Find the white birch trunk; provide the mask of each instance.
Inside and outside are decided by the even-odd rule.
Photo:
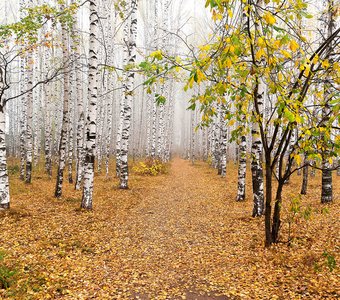
[[[134,81],[134,72],[127,72],[126,81],[124,88],[125,99],[124,103],[123,116],[122,141],[121,145],[120,162],[120,189],[128,189],[128,178],[129,174],[128,169],[128,161],[129,141],[130,137],[131,117],[133,95]],[[136,59],[136,47],[137,25],[137,0],[131,0],[131,21],[128,40],[126,44],[127,44],[128,64],[133,64]]]
[[[63,80],[63,102],[62,119],[62,123],[60,136],[59,149],[59,158],[57,176],[56,180],[55,197],[60,198],[62,195],[62,190],[64,170],[66,163],[66,159],[67,151],[66,153],[67,139],[67,132],[69,128],[69,87],[70,89],[69,82],[69,73],[70,69],[66,68]],[[63,61],[64,64],[68,64],[69,57],[68,40],[68,33],[64,25],[62,25],[62,39]]]
[[[82,76],[80,64],[79,62],[81,54],[80,49],[80,40],[79,33],[74,32],[74,50],[77,62],[75,75],[76,77],[76,86],[77,120],[76,147],[76,153],[77,157],[76,161],[77,163],[76,167],[75,188],[76,190],[80,190],[84,172],[84,137],[85,121],[84,106],[82,82]],[[77,24],[77,19],[74,17],[74,23]],[[74,24],[74,29],[78,29],[77,28]]]
[[[1,103],[0,106],[0,209],[9,209],[10,205],[9,183],[7,167],[6,142],[5,141],[5,131],[6,127],[5,120],[6,122],[4,107]],[[4,88],[5,84],[4,85],[5,80],[2,68],[0,66],[0,95],[4,96],[3,95]],[[1,101],[1,97],[0,100]]]
[[[260,216],[264,214],[264,193],[263,178],[262,155],[262,145],[260,133],[260,129],[259,122],[262,122],[263,114],[263,104],[265,93],[265,83],[260,79],[258,79],[256,91],[254,97],[257,97],[256,101],[259,114],[254,111],[253,115],[254,119],[252,127],[252,146],[251,155],[252,159],[251,164],[252,175],[253,197],[254,206],[253,207],[253,217]]]
[[[33,55],[32,50],[29,50],[27,57],[27,70],[26,74],[27,78],[27,90],[31,90],[27,93],[27,113],[26,136],[26,166],[25,183],[31,183],[32,177],[32,172],[33,150],[33,97],[33,93],[32,89],[33,85]]]
[[[246,161],[247,163],[246,154],[247,154],[246,149],[247,148],[246,137],[244,134],[241,138],[239,146],[239,156],[238,177],[238,184],[237,201],[244,201],[245,199],[246,175]]]
[[[98,27],[97,0],[89,0],[90,8],[90,29],[89,52],[89,77],[88,90],[89,104],[86,128],[86,137],[85,148],[86,153],[84,167],[84,176],[83,193],[81,207],[85,209],[92,209],[93,197],[94,171],[94,167],[96,147],[96,130],[97,108],[97,94],[98,88],[97,84],[98,72],[98,64],[97,60],[98,46]]]

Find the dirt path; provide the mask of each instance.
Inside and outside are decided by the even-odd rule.
[[[334,255],[338,246],[339,210],[338,200],[325,216],[317,198],[312,197],[319,194],[319,178],[312,179],[308,198],[303,198],[313,207],[313,222],[300,222],[293,233],[304,237],[290,248],[283,244],[268,250],[263,249],[263,219],[251,219],[252,206],[249,177],[247,191],[247,202],[236,203],[237,171],[233,165],[229,166],[227,179],[219,178],[214,170],[203,163],[192,164],[177,158],[172,162],[169,174],[153,177],[131,175],[130,190],[120,190],[111,186],[117,184],[116,179],[106,180],[104,176],[96,176],[93,212],[79,211],[81,192],[73,191],[73,186],[65,184],[63,199],[53,199],[54,182],[39,174],[34,178],[32,185],[28,186],[18,180],[16,176],[11,178],[12,206],[10,212],[0,215],[0,249],[7,252],[6,262],[18,270],[16,282],[9,290],[0,294],[1,299],[11,295],[11,299],[187,299],[195,300],[224,299],[334,299],[339,295],[336,273],[327,273],[322,254],[325,249]],[[297,190],[300,182],[294,177],[286,195],[286,202]],[[335,184],[337,196],[340,192],[337,178]],[[316,277],[315,264],[322,270]],[[283,234],[286,229],[284,221]]]
[[[139,250],[134,255],[135,267],[146,278],[150,279],[158,287],[163,287],[165,295],[167,290],[174,294],[182,295],[189,299],[228,299],[220,295],[226,290],[230,291],[229,286],[219,286],[218,280],[232,278],[236,279],[233,268],[239,264],[238,254],[234,251],[236,247],[241,245],[245,241],[238,241],[238,230],[237,223],[249,221],[249,214],[242,209],[238,210],[243,204],[236,203],[226,195],[228,191],[226,181],[217,177],[214,170],[208,169],[201,164],[195,165],[180,159],[174,159],[169,176],[156,179],[156,183],[143,191],[143,201],[132,210],[127,225],[122,231],[136,232],[138,239],[132,239],[126,247],[133,248],[137,243]],[[230,248],[230,241],[233,241],[233,248]]]

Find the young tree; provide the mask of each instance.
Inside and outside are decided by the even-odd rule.
[[[214,115],[212,107],[226,94],[230,92],[232,103],[236,108],[245,103],[253,107],[253,121],[260,136],[264,154],[266,188],[265,201],[265,225],[266,247],[278,241],[281,221],[280,216],[284,183],[297,168],[301,168],[301,153],[312,147],[322,147],[321,139],[314,138],[322,133],[328,149],[332,143],[334,151],[322,152],[328,159],[339,150],[338,141],[330,142],[332,124],[335,119],[337,99],[326,101],[330,108],[327,112],[327,118],[319,119],[309,118],[312,113],[306,104],[306,95],[313,82],[324,80],[324,74],[336,81],[339,76],[340,69],[339,62],[334,60],[332,67],[328,61],[331,56],[329,45],[338,45],[340,28],[336,29],[316,48],[311,47],[306,38],[297,34],[298,29],[293,21],[298,18],[311,17],[307,10],[307,3],[302,1],[279,3],[273,0],[269,6],[259,1],[248,0],[242,5],[233,1],[206,1],[212,7],[214,20],[223,19],[223,14],[230,19],[225,33],[217,42],[203,47],[193,64],[187,86],[191,87],[194,82],[200,83],[209,80],[215,83],[198,98],[202,107],[204,121]],[[266,81],[271,110],[266,119],[262,117],[263,90],[260,80]],[[240,121],[247,121],[244,111],[236,109],[234,113],[230,112],[228,119],[235,118]],[[247,15],[247,32],[241,31],[240,24],[236,20],[242,14]],[[273,196],[273,177],[276,167],[278,184],[275,196]],[[311,154],[307,151],[309,159],[316,159],[322,155]],[[239,126],[233,136],[240,134],[242,127]],[[300,47],[297,39],[305,42]],[[337,52],[332,46],[332,54]],[[248,62],[244,57],[250,57]],[[294,138],[298,126],[299,130]]]

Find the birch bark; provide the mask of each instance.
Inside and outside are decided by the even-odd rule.
[[[94,168],[96,145],[96,130],[97,108],[97,94],[98,88],[97,84],[98,72],[98,63],[97,59],[98,47],[98,42],[97,38],[98,34],[98,27],[97,0],[89,0],[90,12],[90,29],[89,52],[89,79],[88,90],[89,104],[86,128],[86,136],[85,149],[86,153],[84,167],[84,178],[83,193],[81,207],[85,209],[92,209],[93,201]]]

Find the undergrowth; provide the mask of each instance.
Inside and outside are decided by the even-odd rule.
[[[7,289],[10,287],[13,282],[14,278],[13,278],[16,273],[16,271],[7,266],[4,261],[6,254],[4,251],[0,250],[0,289]]]
[[[135,167],[134,165],[133,170],[136,174],[143,175],[149,175],[154,176],[167,173],[167,164],[163,162],[159,159],[150,159],[152,158],[139,162]]]

